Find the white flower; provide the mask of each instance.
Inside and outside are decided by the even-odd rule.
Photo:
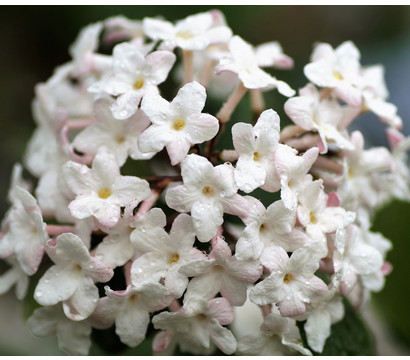
[[[202,242],[206,242],[215,236],[218,228],[223,222],[223,213],[246,215],[245,211],[247,203],[245,199],[237,194],[237,188],[233,176],[233,166],[226,164],[219,165],[215,167],[205,158],[196,154],[192,154],[187,156],[181,165],[181,172],[184,184],[168,189],[166,196],[166,202],[168,206],[180,212],[191,212],[191,214],[198,239]]]
[[[313,61],[305,66],[304,71],[307,78],[315,84],[321,87],[331,88],[337,96],[348,104],[355,107],[360,107],[362,103],[362,93],[359,87],[361,82],[360,69],[360,54],[358,50],[351,41],[345,41],[334,50],[328,43],[319,43],[315,48],[311,60]]]
[[[263,111],[254,127],[249,124],[243,123],[237,123],[233,125],[232,130],[233,144],[239,156],[234,173],[235,180],[239,188],[247,193],[251,192],[258,187],[271,192],[277,191],[280,187],[279,179],[275,172],[274,165],[274,155],[279,139],[280,122],[279,117],[275,111],[271,109]]]
[[[15,255],[18,262],[24,272],[30,276],[37,272],[44,253],[44,246],[49,237],[46,229],[46,225],[43,221],[41,210],[38,205],[36,199],[26,190],[16,185],[14,192],[15,202],[13,207],[7,217],[7,223],[8,231],[4,234],[0,240],[0,257],[5,258]]]
[[[92,314],[97,304],[98,296],[98,289],[93,282],[107,282],[113,275],[113,270],[96,258],[90,256],[89,252],[81,239],[77,236],[71,233],[64,233],[55,240],[50,240],[47,244],[47,253],[56,265],[51,266],[42,277],[36,287],[34,294],[34,299],[41,305],[48,306],[63,302],[63,306],[64,312],[68,318],[77,321],[83,320]]]
[[[121,341],[130,347],[138,346],[145,338],[146,333],[150,320],[149,313],[162,309],[168,305],[172,300],[164,286],[156,283],[149,283],[138,287],[129,285],[124,291],[113,291],[106,285],[105,290],[107,296],[100,299],[96,309],[90,320],[94,327],[104,329],[110,327],[115,321],[115,330]]]
[[[5,261],[12,267],[0,276],[0,295],[2,295],[9,291],[15,285],[15,292],[17,299],[22,300],[26,296],[28,288],[29,282],[29,278],[17,261],[12,258],[10,258]]]
[[[320,353],[322,352],[327,339],[331,333],[331,325],[343,319],[344,315],[344,305],[340,296],[337,296],[329,301],[324,302],[321,306],[313,310],[309,315],[304,326],[309,347],[316,352]]]
[[[296,217],[296,212],[285,207],[282,200],[275,201],[267,209],[259,202],[255,198],[254,205],[249,208],[249,214],[245,221],[247,225],[237,242],[235,247],[236,251],[235,256],[241,259],[259,258],[263,248],[273,245],[279,246],[288,252],[292,252],[302,246],[308,239],[305,233],[295,227]]]
[[[218,292],[229,301],[232,305],[239,306],[245,302],[248,284],[253,283],[259,278],[262,272],[262,268],[258,260],[238,260],[232,253],[227,243],[222,238],[218,237],[212,240],[213,244],[211,253],[209,255],[210,260],[206,269],[200,269],[200,274],[197,267],[192,267],[188,264],[182,267],[179,271],[189,276],[195,276],[189,283],[187,291],[184,297],[184,302],[196,301],[196,298],[209,299],[213,298]]]
[[[199,250],[193,247],[195,239],[195,231],[193,227],[192,220],[187,214],[180,214],[174,221],[169,235],[149,237],[150,236],[138,237],[134,237],[133,243],[137,250],[151,247],[152,249],[136,259],[132,264],[131,273],[132,283],[137,286],[147,281],[156,282],[163,281],[165,286],[175,298],[181,297],[188,284],[188,276],[179,270],[185,265],[197,267],[206,262],[206,256]]]
[[[100,147],[106,145],[114,154],[119,166],[123,166],[129,154],[134,159],[150,159],[155,153],[143,153],[139,150],[137,140],[139,135],[149,126],[149,122],[142,112],[138,111],[131,117],[123,121],[119,121],[113,117],[109,107],[113,101],[106,98],[101,98],[94,103],[95,115],[98,122],[87,127],[76,136],[73,141],[73,145],[77,150],[90,155],[95,155]]]
[[[111,109],[115,118],[121,120],[127,119],[137,111],[141,98],[146,95],[152,93],[158,93],[157,85],[165,81],[174,63],[176,58],[174,54],[168,51],[156,51],[151,53],[145,57],[136,47],[131,44],[125,42],[115,46],[113,53],[113,69],[111,74],[104,78],[99,82],[92,85],[89,89],[90,92],[101,93],[107,93],[117,97],[115,102],[111,105]]]
[[[314,247],[307,248],[306,246],[297,250],[289,257],[285,250],[279,247],[272,246],[264,249],[260,258],[260,262],[270,271],[270,275],[265,279],[254,286],[250,292],[250,300],[259,305],[276,304],[282,316],[289,317],[294,317],[304,314],[306,310],[306,304],[310,303],[314,298],[322,296],[327,293],[327,285],[313,273],[319,268],[319,265]]]
[[[196,354],[195,348],[203,349],[201,348],[209,349],[212,345],[211,341],[222,351],[228,355],[232,354],[236,349],[237,343],[235,338],[229,330],[223,326],[231,323],[233,319],[233,313],[228,301],[224,298],[219,297],[208,301],[200,298],[179,309],[177,312],[163,312],[153,317],[152,322],[156,329],[169,330],[174,336],[187,343],[187,347],[192,348]]]
[[[27,321],[27,326],[34,336],[45,337],[56,335],[58,340],[58,345],[60,349],[70,355],[77,356],[83,356],[87,355],[91,346],[91,341],[90,337],[92,329],[90,324],[85,321],[73,321],[67,318],[63,313],[61,305],[56,305],[54,306],[49,306],[36,309]]]
[[[296,124],[305,130],[309,131],[314,130],[319,133],[323,147],[320,152],[325,154],[328,149],[328,143],[334,146],[338,149],[344,149],[353,150],[353,146],[350,142],[346,133],[343,129],[343,124],[351,119],[357,114],[357,110],[348,106],[342,106],[337,101],[332,99],[320,100],[320,92],[311,84],[308,85],[299,91],[301,96],[294,97],[286,101],[284,108],[286,113],[292,120]]]
[[[150,194],[149,184],[145,181],[133,176],[121,176],[114,154],[105,147],[100,147],[93,161],[91,169],[86,166],[70,161],[65,164],[63,169],[67,183],[71,189],[77,196],[69,205],[70,212],[75,218],[82,219],[93,216],[99,221],[101,225],[109,228],[115,226],[119,220],[122,206],[126,206],[135,201],[140,201],[146,199]]]
[[[144,18],[143,23],[144,31],[151,39],[163,41],[160,47],[163,49],[172,50],[177,46],[184,50],[203,50],[211,44],[227,42],[232,35],[232,31],[221,21],[223,16],[217,11],[210,11],[189,16],[187,18],[177,21],[175,25],[167,21],[151,18]]]
[[[153,124],[142,133],[138,140],[138,144],[141,151],[146,152],[157,152],[166,147],[172,165],[179,163],[186,157],[192,144],[198,144],[211,139],[217,134],[219,127],[218,121],[213,115],[202,113],[201,112],[205,104],[206,96],[205,88],[197,82],[192,82],[183,86],[171,103],[168,102],[159,95],[149,95],[144,97],[142,101],[141,108]]]
[[[280,178],[281,188],[281,197],[286,207],[292,210],[296,209],[300,187],[306,179],[306,175],[317,158],[318,154],[318,148],[315,147],[308,150],[301,156],[297,156],[297,150],[294,149],[287,145],[279,144],[275,153],[275,169]]]
[[[223,71],[229,71],[237,74],[240,80],[247,89],[257,89],[266,90],[274,88],[277,88],[282,95],[290,97],[294,95],[295,91],[289,87],[289,85],[282,81],[278,80],[267,73],[260,68],[258,63],[258,59],[252,46],[246,42],[240,37],[236,35],[229,42],[230,57],[226,57],[221,59],[215,70],[217,74]]]

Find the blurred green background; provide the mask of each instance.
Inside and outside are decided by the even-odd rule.
[[[234,32],[255,45],[277,39],[282,45],[285,52],[295,60],[296,67],[291,71],[278,71],[273,74],[297,89],[307,82],[303,74],[303,66],[308,62],[314,43],[319,41],[328,42],[334,47],[346,40],[353,40],[362,53],[362,65],[381,63],[386,67],[386,80],[390,93],[390,101],[397,105],[404,122],[403,133],[408,136],[410,132],[410,94],[410,7],[406,6],[184,6],[154,6],[0,6],[0,71],[1,75],[0,88],[0,195],[0,218],[8,208],[6,198],[12,165],[22,160],[26,144],[34,129],[31,113],[31,101],[34,95],[34,85],[39,82],[46,81],[55,67],[69,60],[68,47],[76,37],[81,28],[90,23],[116,15],[124,15],[132,19],[161,15],[170,20],[178,20],[188,15],[218,7],[225,14],[228,24]],[[391,356],[395,350],[401,354],[410,354],[406,344],[410,343],[410,309],[408,305],[410,293],[410,246],[407,222],[410,217],[409,204],[399,203],[385,209],[377,218],[375,229],[381,231],[393,241],[394,247],[388,258],[393,264],[395,271],[388,277],[385,289],[374,297],[373,305],[377,310],[377,316],[369,315],[373,333],[389,330],[383,343],[378,343],[380,353]],[[0,318],[3,325],[0,329],[0,354],[36,355],[45,354],[59,354],[55,344],[57,339],[40,341],[36,339],[30,342],[13,331],[21,332],[21,310],[12,295],[0,297]],[[356,125],[364,132],[370,145],[385,144],[383,126],[373,119],[364,116]],[[275,92],[268,92],[266,96],[267,105],[272,106],[281,116],[282,122],[287,122],[281,108],[285,99]],[[379,316],[384,327],[378,326]]]

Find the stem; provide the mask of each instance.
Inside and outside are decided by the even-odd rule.
[[[241,81],[236,88],[225,103],[224,103],[222,107],[216,116],[218,118],[221,125],[224,124],[229,121],[230,118],[233,112],[240,101],[247,91],[248,89],[244,87],[244,86]]]
[[[264,317],[268,316],[271,312],[272,310],[272,306],[270,305],[263,305],[265,306],[260,306],[263,316]]]
[[[343,165],[335,161],[325,157],[321,156],[320,155],[314,163],[312,167],[321,168],[319,169],[327,170],[332,172],[339,173],[339,174],[343,172]]]
[[[53,236],[57,236],[62,234],[65,233],[73,233],[75,232],[75,228],[74,226],[64,225],[48,225],[47,224],[46,229],[49,235]]]
[[[302,128],[296,125],[289,125],[282,129],[282,130],[280,134],[280,142],[284,143],[285,142],[290,139],[301,134],[305,132],[306,131]]]
[[[213,70],[217,62],[215,60],[211,59],[207,59],[205,64],[203,67],[201,72],[199,76],[199,83],[206,88],[207,88],[212,74],[212,70]]]
[[[320,139],[319,135],[307,134],[305,136],[295,139],[289,139],[286,143],[290,146],[300,151],[306,150],[317,145],[320,140]]]
[[[179,310],[181,307],[177,299],[176,300],[175,298],[169,306],[169,310],[170,308],[171,312],[175,312]]]
[[[154,205],[158,199],[160,195],[160,193],[156,192],[157,191],[152,190],[151,194],[147,199],[142,202],[134,218],[137,219],[149,211]]]
[[[182,181],[182,177],[181,175],[167,176],[169,175],[165,176],[157,175],[159,176],[152,176],[144,178],[142,178],[150,183],[159,182],[168,179],[171,181]]]
[[[187,50],[183,50],[182,55],[183,53],[183,71],[184,69],[183,78],[183,83],[185,84],[193,81],[194,72],[193,65],[193,51]]]
[[[124,273],[126,282],[126,286],[128,286],[132,284],[131,281],[131,271],[132,263],[133,262],[129,261],[125,264],[124,269]]]
[[[256,123],[261,113],[264,111],[265,107],[265,103],[262,92],[258,89],[251,89],[250,92],[251,107],[254,117],[254,123]]]

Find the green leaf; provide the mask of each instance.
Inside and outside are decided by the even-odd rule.
[[[323,352],[320,354],[315,352],[309,348],[307,344],[306,335],[303,327],[305,322],[297,322],[302,338],[305,347],[311,350],[313,355],[334,356],[369,356],[374,355],[373,342],[372,337],[360,316],[352,307],[346,299],[344,300],[345,312],[345,316],[343,320],[333,325],[331,329],[331,335],[327,340]]]

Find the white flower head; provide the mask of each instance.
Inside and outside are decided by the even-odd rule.
[[[186,157],[192,144],[198,144],[211,139],[217,134],[219,127],[218,121],[214,116],[201,112],[205,104],[206,96],[205,88],[197,82],[192,82],[183,86],[178,92],[177,96],[169,103],[159,95],[149,95],[144,97],[141,106],[142,111],[144,112],[152,123],[152,125],[142,133],[138,140],[138,144],[141,151],[146,152],[157,152],[166,147],[172,165],[179,163]]]
[[[275,172],[274,163],[274,153],[278,144],[279,138],[280,122],[279,117],[275,111],[271,109],[263,111],[254,127],[249,124],[243,123],[237,123],[233,125],[232,130],[233,144],[239,156],[234,173],[235,180],[239,188],[247,193],[251,192],[258,187],[268,191],[277,191],[280,187],[279,179]]]
[[[198,239],[202,242],[206,242],[215,236],[218,228],[223,222],[223,212],[246,216],[245,210],[247,205],[246,199],[237,194],[237,187],[234,181],[232,165],[224,164],[214,167],[206,158],[193,154],[189,154],[181,165],[181,172],[184,184],[168,189],[166,196],[166,202],[168,206],[180,212],[191,212],[191,214]]]
[[[321,87],[325,87],[333,89],[337,96],[348,104],[355,107],[360,107],[362,103],[362,93],[360,89],[361,78],[360,71],[360,53],[354,44],[350,41],[346,41],[334,50],[328,43],[319,43],[315,48],[311,60],[313,61],[305,66],[304,71],[307,78],[315,84]]]
[[[66,177],[67,183],[71,189],[77,196],[69,205],[70,212],[75,218],[82,219],[93,216],[99,221],[101,225],[109,228],[115,226],[120,218],[121,208],[136,201],[141,201],[147,198],[150,194],[149,184],[145,181],[133,176],[121,176],[114,154],[105,147],[100,147],[93,161],[91,169],[86,166],[70,161],[65,164],[63,170]]]
[[[36,287],[34,295],[35,300],[41,305],[48,306],[63,302],[63,306],[64,312],[69,319],[79,321],[84,319],[91,315],[97,305],[98,295],[98,289],[93,282],[108,282],[113,275],[113,270],[96,258],[91,256],[83,241],[77,235],[70,233],[65,233],[48,242],[48,254],[55,264],[49,268],[40,280]]]
[[[189,16],[187,18],[177,21],[175,25],[170,22],[158,19],[150,18],[145,18],[143,21],[144,32],[151,38],[155,40],[163,40],[160,48],[172,51],[175,47],[190,51],[197,50],[203,50],[211,44],[222,43],[227,42],[232,35],[232,31],[224,24],[223,17],[219,12],[214,10]]]
[[[252,46],[246,42],[240,37],[236,35],[232,37],[229,43],[230,57],[222,58],[215,69],[217,74],[223,71],[229,71],[237,74],[240,80],[247,89],[256,89],[267,90],[275,88],[283,95],[289,97],[294,95],[295,91],[289,87],[289,85],[282,81],[278,80],[267,73],[260,68],[258,63],[258,59]]]
[[[152,93],[158,93],[157,85],[165,81],[174,63],[176,58],[174,54],[168,51],[156,51],[151,53],[145,57],[134,45],[125,42],[115,46],[113,53],[113,66],[112,73],[105,77],[99,82],[93,84],[89,89],[90,92],[99,93],[107,93],[117,97],[115,102],[111,105],[111,109],[115,118],[121,120],[127,119],[137,111],[141,98],[146,95]]]

